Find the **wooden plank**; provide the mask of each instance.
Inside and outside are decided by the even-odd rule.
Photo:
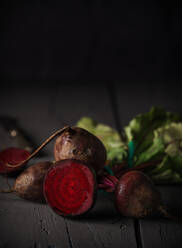
[[[21,199],[13,193],[9,194],[2,194],[1,192],[0,197],[0,244],[4,247],[12,248],[16,247],[20,247],[24,248],[29,247],[47,247],[51,246],[67,248],[68,247],[68,237],[66,232],[64,219],[58,216],[45,204],[41,204],[28,201]],[[7,188],[7,186],[5,178],[1,176],[0,179],[0,188]],[[15,179],[12,178],[9,180],[12,186]]]
[[[37,145],[38,145],[46,138],[56,130],[63,127],[65,124],[73,125],[83,116],[89,116],[101,122],[114,126],[113,118],[109,100],[106,94],[107,93],[103,83],[78,83],[44,82],[31,84],[30,82],[18,83],[10,83],[6,82],[0,93],[0,107],[1,105],[0,115],[10,116],[16,119],[23,128],[30,134]],[[53,154],[52,143],[45,148],[46,154],[52,156]],[[6,99],[10,99],[8,104]]]
[[[97,201],[95,206],[92,211],[85,216],[81,217],[80,221],[70,220],[66,220],[72,242],[72,246],[76,248],[82,247],[86,247],[90,248],[95,247],[99,248],[120,247],[123,245],[126,247],[136,247],[135,240],[135,235],[134,231],[133,222],[127,218],[122,218],[119,222],[118,220],[119,216],[113,205],[113,196],[108,196],[108,194],[104,194],[103,192],[99,192]]]
[[[119,217],[111,200],[107,198],[99,197],[95,206],[89,213],[82,218],[74,219],[65,219],[53,213],[48,206],[21,200],[13,194],[0,194],[0,206],[3,214],[0,215],[0,245],[7,248],[16,247],[26,248],[29,247],[33,248],[37,247],[41,248],[52,247],[71,248],[77,247],[81,248],[90,247],[129,247],[136,247],[135,232],[132,219],[124,218],[119,222],[112,224]],[[23,127],[28,130],[38,143],[42,140],[44,136],[49,136],[50,131],[55,130],[67,124],[73,124],[81,117],[86,115],[92,117],[98,121],[108,124],[115,127],[110,101],[104,84],[65,84],[57,83],[52,87],[48,85],[44,88],[42,84],[34,86],[20,85],[11,85],[11,87],[4,87],[1,93],[0,102],[2,107],[0,114],[7,114],[18,118]],[[49,157],[44,160],[53,159],[53,142],[47,149]],[[6,186],[1,176],[0,183],[1,188]],[[7,95],[11,98],[10,104],[6,104]],[[40,161],[39,157],[36,161]]]
[[[171,111],[182,113],[181,93],[181,87],[179,83],[174,81],[172,82],[115,82],[115,89],[118,107],[119,118],[122,125],[127,125],[130,120],[135,116],[140,113],[146,112],[150,110],[151,106],[163,106],[166,110]]]
[[[127,125],[130,120],[137,114],[149,111],[150,107],[153,105],[159,105],[164,107],[170,111],[175,111],[181,113],[182,106],[180,92],[180,85],[174,82],[170,82],[166,83],[162,82],[157,83],[155,82],[150,84],[137,82],[137,84],[133,83],[124,83],[115,83],[115,93],[118,109],[118,118],[123,125]],[[164,247],[170,248],[174,247],[176,248],[181,247],[182,241],[182,225],[159,217],[153,218],[148,218],[141,220],[135,222],[135,226],[138,240],[137,239],[138,246],[149,248],[153,248]],[[159,187],[162,194],[165,204],[177,215],[181,215],[180,210],[182,206],[182,201],[180,197],[181,193],[181,186],[163,186]]]
[[[182,222],[180,223],[160,217],[155,217],[157,218],[140,220],[140,228],[142,237],[142,241],[143,247],[151,248],[155,247],[158,248],[181,248],[182,242]],[[182,200],[180,196],[182,191],[182,186],[161,186],[160,191],[163,197],[164,203],[169,209],[172,213],[181,218],[182,218],[181,210],[182,208]]]
[[[111,247],[111,245],[116,248],[122,245],[126,247],[136,247],[135,235],[134,230],[133,221],[129,219],[121,220],[124,222],[123,226],[126,226],[126,229],[120,229],[120,223],[114,224],[108,224],[108,221],[113,222],[119,217],[115,210],[114,206],[111,201],[103,200],[99,196],[96,205],[88,215],[84,219],[78,220],[66,220],[68,232],[70,236],[70,241],[73,247]],[[56,115],[64,125],[69,119],[69,123],[74,124],[81,116],[89,116],[100,122],[108,124],[114,127],[116,127],[107,90],[104,83],[94,84],[80,84],[72,85],[72,90],[68,84],[64,89],[59,91],[57,98],[56,106],[61,106],[55,110],[57,110]]]
[[[40,83],[34,83],[28,82],[20,83],[16,82],[14,83],[6,82],[1,92],[0,103],[1,107],[0,111],[0,115],[4,115],[12,117],[16,119],[20,125],[32,138],[37,146],[45,139],[57,129],[62,127],[60,122],[55,117],[55,101],[56,95],[60,86],[59,84],[53,83],[44,82]],[[52,148],[52,143],[45,148],[47,155],[53,155]],[[7,98],[9,100],[7,103]]]
[[[113,121],[113,116],[112,111],[106,89],[105,84],[101,82],[95,83],[90,83],[72,83],[61,85],[59,90],[55,98],[55,107],[54,109],[56,117],[60,122],[62,124],[74,124],[80,118],[84,116],[88,116],[93,118],[99,122],[103,122],[114,127],[116,125]]]

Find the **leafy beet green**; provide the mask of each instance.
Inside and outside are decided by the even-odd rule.
[[[118,132],[108,126],[97,123],[90,118],[82,118],[77,124],[87,129],[87,128],[103,141],[107,151],[108,166],[114,171],[117,164],[117,169],[119,172],[119,165],[121,165],[121,171],[124,163],[127,168],[127,164],[131,167],[135,168],[144,164],[153,164],[154,170],[151,165],[150,168],[146,168],[145,171],[152,179],[156,183],[182,183],[182,120],[181,116],[175,113],[169,112],[160,107],[152,107],[150,111],[146,113],[142,113],[133,118],[124,129],[121,136]],[[131,142],[133,145],[133,153],[130,148]]]
[[[130,121],[128,125],[124,128],[127,139],[128,142],[132,140],[135,142],[136,150],[137,154],[139,154],[149,147],[153,142],[154,134],[154,130],[159,127],[163,126],[172,122],[177,122],[181,120],[182,120],[180,116],[178,114],[165,111],[163,108],[157,107],[152,107],[150,111],[146,113],[140,114],[139,114]]]

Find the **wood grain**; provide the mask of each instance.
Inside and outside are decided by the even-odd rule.
[[[136,247],[135,231],[132,219],[124,218],[118,221],[119,216],[115,209],[112,197],[103,195],[99,193],[96,204],[92,210],[85,216],[75,219],[62,218],[56,214],[46,205],[25,201],[12,194],[0,194],[0,207],[1,211],[0,218],[0,245],[4,248],[12,248],[16,247],[27,248],[83,248],[96,247],[101,248],[118,247]],[[35,86],[25,87],[4,88],[0,102],[2,108],[1,113],[11,115],[18,118],[22,124],[39,143],[53,131],[67,124],[75,124],[78,119],[83,116],[89,116],[99,121],[110,125],[114,127],[116,126],[108,92],[104,84],[61,84],[57,83],[53,88],[49,87]],[[44,158],[46,160],[53,160],[53,143],[46,149],[48,156]],[[6,187],[5,180],[0,176],[0,188]],[[11,96],[12,101],[6,106],[6,98],[8,94]],[[44,159],[37,157],[34,161],[38,161]],[[14,179],[11,177],[11,185]],[[34,162],[30,161],[29,165]]]
[[[143,247],[169,248],[173,247],[178,248],[180,248],[182,244],[182,222],[175,222],[171,220],[166,219],[161,216],[161,217],[152,218],[143,220],[140,220],[140,227],[142,238]],[[173,214],[181,218],[182,220],[181,208],[182,210],[182,200],[180,196],[182,191],[182,187],[180,186],[160,186],[159,189],[162,195],[164,204],[165,205],[167,206],[169,211]]]
[[[95,206],[89,213],[76,219],[64,218],[55,214],[46,204],[40,204],[22,200],[13,194],[0,194],[0,248],[12,248],[16,247],[27,248],[90,248],[94,247],[99,248],[121,247],[144,248],[157,247],[177,248],[181,247],[182,241],[182,227],[180,223],[175,223],[161,217],[149,218],[143,220],[137,221],[119,216],[114,206],[113,196],[99,192]],[[167,91],[162,91],[164,83],[158,85],[154,84],[149,89],[147,85],[141,84],[135,85],[123,83],[110,84],[111,88],[108,87],[108,83],[90,84],[79,83],[77,84],[72,83],[70,84],[57,82],[47,86],[42,83],[38,85],[11,85],[11,87],[4,87],[1,92],[0,102],[1,106],[0,113],[12,116],[18,119],[22,125],[30,134],[35,139],[37,144],[49,136],[49,134],[66,124],[74,125],[81,116],[90,116],[98,121],[110,125],[117,129],[121,122],[121,127],[126,124],[131,117],[140,112],[148,111],[149,107],[154,104],[159,104],[165,106],[170,110],[181,112],[180,92],[174,90],[173,85],[168,85]],[[174,214],[181,216],[182,203],[181,196],[181,186],[159,186],[165,203]],[[28,163],[29,165],[36,161],[47,160],[53,160],[53,142],[46,148],[47,156],[43,158],[38,157]],[[0,188],[5,188],[7,187],[5,178],[0,176]],[[7,96],[11,97],[11,101],[7,104]],[[15,178],[12,177],[9,180],[12,185]],[[6,140],[4,135],[2,140]],[[112,93],[108,90],[112,89]]]
[[[115,95],[117,103],[118,111],[120,122],[123,126],[128,124],[129,121],[135,116],[140,113],[144,113],[149,111],[152,106],[159,106],[163,107],[168,111],[172,111],[182,113],[181,92],[181,87],[180,83],[176,82],[164,82],[166,81],[155,82],[138,82],[137,83],[131,82],[116,82],[112,85],[115,89]]]
[[[150,84],[144,83],[140,83],[135,84],[129,83],[115,83],[115,94],[117,103],[118,113],[119,114],[118,118],[121,122],[123,126],[128,124],[129,120],[137,114],[142,113],[149,111],[150,107],[154,105],[158,106],[163,106],[169,111],[175,111],[181,113],[182,111],[182,106],[180,94],[180,85],[174,82],[172,83],[168,83],[162,82]],[[154,218],[148,218],[141,220],[135,220],[135,228],[138,247],[151,248],[155,247],[156,248],[180,248],[182,244],[182,223],[176,223],[172,221],[158,216]],[[174,214],[181,217],[182,202],[182,198],[180,197],[182,190],[182,186],[160,186],[159,189],[162,195],[164,203],[170,210]]]

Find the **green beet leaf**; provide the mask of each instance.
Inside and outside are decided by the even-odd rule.
[[[134,164],[135,166],[139,165],[148,161],[154,161],[162,159],[164,156],[165,155],[164,150],[165,147],[161,139],[155,138],[154,139],[152,145],[148,147],[145,151],[140,153],[136,156],[135,156],[134,160],[135,160]]]
[[[182,125],[181,118],[178,114],[167,112],[162,108],[158,107],[152,107],[150,111],[146,113],[138,115],[129,122],[128,126],[125,127],[122,136],[114,129],[107,125],[98,123],[91,118],[87,117],[83,117],[77,122],[77,126],[84,128],[98,137],[102,141],[106,148],[107,154],[107,158],[110,162],[109,165],[111,166],[128,159],[128,142],[133,141],[135,147],[133,161],[133,167],[149,162],[158,162],[159,164],[154,167],[148,167],[145,171],[152,179],[156,183],[160,184],[177,183],[182,183]]]
[[[154,182],[159,183],[180,183],[182,180],[182,123],[176,123],[172,122],[156,129],[153,133],[154,138],[153,139],[153,144],[147,149],[143,152],[138,155],[135,165],[141,164],[148,161],[156,161],[162,158],[162,162],[153,169],[148,169],[147,172],[152,178]]]
[[[180,157],[172,157],[168,155],[166,155],[163,159],[161,163],[154,169],[149,172],[148,173],[148,174],[152,179],[155,183],[160,184],[169,184],[167,183],[175,184],[182,183],[182,158]]]
[[[165,147],[165,153],[170,155],[171,156],[182,156],[182,123],[171,123],[157,129],[154,133],[156,138],[161,140],[163,143]]]
[[[135,152],[139,154],[149,147],[153,142],[154,135],[153,131],[157,128],[173,121],[177,121],[176,122],[180,120],[180,116],[178,114],[167,112],[162,108],[158,107],[152,107],[150,111],[146,113],[138,115],[129,122],[129,125],[124,128],[126,137],[128,142],[132,140],[134,141],[136,149]]]
[[[82,117],[77,123],[76,125],[81,128],[83,128],[92,133],[94,133],[96,125],[97,125],[96,120],[95,122],[92,118],[88,117]]]

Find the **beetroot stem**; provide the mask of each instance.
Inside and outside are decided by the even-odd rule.
[[[66,130],[70,128],[69,126],[65,126],[65,127],[59,130],[54,133],[41,144],[28,158],[17,164],[13,164],[15,165],[7,163],[6,166],[11,167],[17,167],[21,166],[25,163],[27,162],[33,157],[44,147],[54,138],[58,135],[59,135],[65,131]]]
[[[155,160],[157,161],[152,161],[146,162],[142,164],[137,166],[134,168],[132,169],[137,169],[138,170],[147,168],[153,166],[157,165],[163,160]]]

